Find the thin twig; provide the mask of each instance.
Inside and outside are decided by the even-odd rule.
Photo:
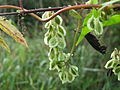
[[[80,4],[82,5],[78,5],[66,7],[61,9],[54,14],[48,18],[44,19],[41,18],[35,14],[32,13],[35,12],[45,11],[46,10],[44,9],[39,9],[30,11],[32,10],[28,10],[24,9],[25,10],[19,13],[12,13],[16,15],[16,14],[27,13],[33,14],[31,15],[40,21],[45,22],[49,21],[58,15],[66,11],[68,11],[72,9],[79,9],[84,8],[85,9],[94,8],[92,7],[97,8],[103,7],[101,5],[89,4]],[[17,9],[22,9],[20,7],[8,5],[1,5],[0,8],[10,8]],[[111,8],[116,9],[116,7],[119,11],[120,5],[120,4],[115,4],[113,5],[108,5],[107,8]],[[46,9],[47,11],[49,8],[49,11],[53,9],[55,10],[55,8],[50,9],[49,7],[48,9]],[[1,15],[4,13],[0,14],[0,16],[3,16]],[[11,13],[10,15],[12,15]],[[16,7],[17,7],[18,8],[16,8]],[[58,9],[58,8],[57,7],[57,9]],[[7,13],[7,15],[8,15],[8,14]]]
[[[15,15],[17,15],[22,13],[26,14],[31,13],[41,12],[50,11],[56,11],[64,8],[62,7],[59,7],[55,8],[49,8],[37,9],[25,10],[23,11],[25,12],[19,12],[21,13],[17,12],[4,13],[0,13],[0,16]]]
[[[21,7],[10,5],[1,5],[0,8],[5,8],[14,9],[21,10]],[[42,21],[42,19],[37,15],[33,13],[27,13],[30,15],[40,21]],[[15,12],[14,14],[18,13],[16,14],[22,14],[24,12]],[[27,9],[24,9],[24,11],[27,11]],[[23,10],[22,9],[22,11],[23,11]]]

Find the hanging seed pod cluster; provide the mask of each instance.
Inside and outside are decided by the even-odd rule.
[[[102,19],[101,15],[102,11],[94,9],[90,12],[92,13],[89,13],[89,17],[90,17],[87,22],[87,25],[88,29],[93,30],[94,30],[97,35],[101,35],[103,32],[103,25],[101,21],[102,21],[101,17]]]
[[[44,39],[44,43],[49,46],[50,49],[49,50],[48,56],[50,61],[50,64],[49,69],[52,70],[57,70],[61,81],[62,81],[62,83],[68,82],[72,82],[75,78],[77,75],[78,77],[78,69],[77,67],[70,64],[69,62],[70,62],[69,60],[72,55],[70,53],[66,53],[63,51],[66,46],[65,35],[66,37],[66,31],[64,27],[63,28],[62,24],[63,20],[62,19],[59,15],[57,16],[56,17],[45,24],[45,28],[48,30],[45,34]],[[54,14],[54,12],[45,12],[42,16],[43,19],[47,18]]]
[[[108,61],[105,66],[106,69],[111,69],[114,74],[118,76],[118,80],[120,80],[120,51],[116,48],[115,48],[111,55],[111,60]]]

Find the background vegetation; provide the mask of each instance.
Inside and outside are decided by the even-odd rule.
[[[3,48],[0,48],[1,53],[0,54],[0,90],[120,90],[120,83],[118,80],[117,82],[117,77],[113,75],[109,77],[107,75],[107,70],[105,70],[104,66],[106,62],[110,59],[110,54],[115,47],[119,49],[120,49],[120,24],[105,28],[103,36],[100,39],[101,43],[106,45],[107,46],[108,46],[106,55],[102,55],[93,49],[85,39],[81,42],[81,43],[77,48],[74,56],[72,59],[73,64],[77,65],[79,68],[79,75],[75,80],[74,82],[65,84],[62,84],[57,74],[53,71],[49,71],[49,61],[47,55],[48,47],[44,44],[43,40],[45,31],[42,25],[45,24],[40,22],[39,22],[33,18],[29,17],[30,16],[25,15],[25,19],[22,23],[22,27],[20,27],[20,23],[18,23],[18,17],[20,16],[9,16],[7,17],[12,19],[11,20],[15,21],[16,25],[18,25],[21,32],[23,32],[25,37],[26,38],[29,45],[29,49],[27,49],[19,44],[17,43],[8,36],[1,32],[1,34],[7,41],[11,49],[11,53],[6,52]],[[75,5],[77,3],[76,2],[80,4],[85,2],[85,0],[23,0],[24,8],[30,9],[41,8],[54,7],[71,5]],[[66,52],[69,52],[71,48],[73,42],[71,38],[73,38],[74,34],[74,31],[73,31],[76,26],[76,22],[73,18],[69,16],[67,12],[62,14],[61,14],[63,18],[64,22],[65,27],[66,25],[67,35],[66,39],[67,41],[67,47]],[[0,0],[0,5],[11,4],[9,5],[14,5],[18,6],[19,4],[18,0]],[[12,11],[14,10],[2,9],[1,8],[0,13],[2,13],[8,11]],[[40,15],[43,13],[37,13]]]

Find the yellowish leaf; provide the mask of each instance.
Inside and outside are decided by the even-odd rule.
[[[13,38],[18,42],[27,47],[28,47],[27,43],[25,39],[21,33],[19,31],[14,25],[12,25],[10,21],[5,19],[5,18],[1,16],[0,19],[0,27],[5,33],[9,35]]]
[[[10,49],[2,37],[0,37],[0,46],[1,46],[7,50],[9,53],[10,51]]]

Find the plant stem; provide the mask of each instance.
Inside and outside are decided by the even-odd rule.
[[[80,19],[77,20],[78,25],[75,33],[73,44],[70,54],[72,55],[76,46],[77,36],[79,32],[80,26]]]
[[[80,25],[80,19],[78,19],[77,22],[78,26],[77,24],[76,32],[75,32],[73,44],[72,49],[71,49],[69,58],[65,61],[68,61],[66,63],[68,66],[70,62],[69,61],[70,57],[71,58],[76,46],[77,34],[79,33]]]
[[[9,15],[13,15],[16,14],[14,15],[24,13],[28,13],[32,16],[40,21],[45,22],[49,21],[58,15],[66,11],[68,11],[72,9],[79,9],[84,8],[85,9],[89,9],[95,7],[93,8],[98,8],[103,7],[101,5],[89,4],[80,4],[82,5],[68,6],[70,7],[60,8],[62,9],[58,8],[52,8],[50,9],[51,8],[40,10],[42,9],[32,10],[33,11],[29,10],[23,9],[24,10],[20,12],[22,13],[15,13],[15,12]],[[49,11],[51,10],[52,12],[52,9],[54,10],[61,9],[54,14],[48,18],[44,19],[41,18],[35,14],[32,13],[35,12],[33,13],[37,12],[50,10]],[[1,5],[0,8],[10,8],[17,9],[21,10],[21,8],[16,6],[8,5]],[[113,4],[115,5],[110,6],[112,5],[108,5],[107,8],[111,8],[110,7],[114,9],[118,8],[116,9],[119,10],[120,8],[120,4]],[[1,14],[0,14],[1,17],[3,15]],[[8,13],[5,14],[8,15]],[[3,14],[5,15],[4,12]]]
[[[17,10],[21,10],[21,12],[19,13],[19,12],[15,12],[14,14],[23,14],[24,13],[24,11],[27,11],[27,9],[24,9],[24,11],[21,9],[21,7],[18,7],[18,6],[13,6],[13,5],[1,5],[0,8],[11,8],[11,9],[17,9]],[[38,20],[37,20],[42,21],[42,19],[39,16],[33,13],[27,13]],[[3,16],[1,13],[0,16]],[[22,11],[23,11],[23,12]]]
[[[17,12],[4,13],[0,13],[0,16],[15,15],[17,15],[22,13],[26,14],[39,12],[52,11],[54,11],[59,10],[64,8],[62,7],[58,7],[56,8],[50,8],[38,9],[25,10],[23,11],[25,12],[19,12],[21,13]],[[0,8],[1,8],[1,7],[0,6]]]

